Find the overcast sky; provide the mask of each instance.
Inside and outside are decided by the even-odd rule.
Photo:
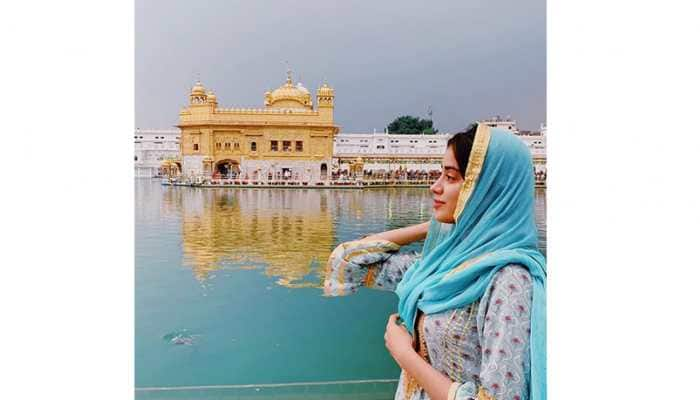
[[[432,105],[434,125],[442,132],[456,132],[474,120],[495,115],[510,116],[516,120],[519,128],[533,130],[546,120],[546,0],[352,1],[306,0],[297,2],[258,0],[240,1],[136,0],[136,123],[138,128],[171,128],[177,123],[179,109],[186,104],[190,88],[199,76],[206,88],[216,93],[220,107],[262,107],[264,91],[279,87],[285,80],[288,60],[295,83],[300,79],[313,95],[324,78],[335,90],[335,120],[343,132],[370,132],[383,130],[395,117],[407,114],[426,118],[428,107]]]

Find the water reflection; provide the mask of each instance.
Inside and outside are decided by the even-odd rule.
[[[196,279],[204,282],[217,270],[230,270],[260,268],[266,275],[276,277],[278,284],[289,287],[316,287],[323,281],[324,265],[330,252],[338,243],[368,234],[426,221],[431,217],[431,197],[427,189],[411,188],[395,189],[340,190],[276,189],[186,188],[164,188],[160,211],[163,216],[180,215],[183,258],[183,265],[191,268]],[[546,240],[545,211],[546,203],[544,190],[537,190],[536,207],[541,250],[545,252]],[[410,247],[419,251],[421,243],[415,243]]]
[[[310,190],[216,189],[187,189],[173,188],[175,201],[180,202],[182,209],[182,238],[184,265],[191,267],[197,279],[204,280],[214,271],[221,269],[262,268],[268,276],[277,276],[279,284],[287,286],[310,286],[312,282],[302,282],[328,255],[334,240],[333,219],[327,205],[326,192]]]

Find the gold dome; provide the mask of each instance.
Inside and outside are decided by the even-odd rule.
[[[303,106],[308,106],[310,99],[310,95],[307,90],[303,90],[298,87],[290,83],[292,82],[287,82],[282,86],[272,91],[269,96],[271,105],[279,101],[288,100],[295,101],[299,103]]]
[[[306,94],[309,94],[310,96],[310,93],[307,88],[305,88],[301,82],[297,82],[296,88]]]
[[[213,91],[209,90],[207,93],[207,101],[210,103],[216,103],[217,101],[216,95],[215,95]]]
[[[265,92],[266,105],[275,107],[275,103],[282,108],[293,108],[298,107],[307,108],[311,108],[311,96],[308,90],[299,82],[296,86],[292,82],[291,75],[288,71],[288,76],[284,84],[271,92]]]
[[[192,89],[191,94],[196,95],[204,95],[205,93],[205,89],[199,80],[195,83],[195,84]]]
[[[304,99],[308,93],[303,91],[291,84],[284,83],[284,85],[272,91],[271,93],[272,101],[285,98],[292,99],[297,99],[303,102],[303,98]]]
[[[317,95],[322,96],[333,96],[334,92],[334,91],[328,84],[324,82],[322,86],[317,90]]]

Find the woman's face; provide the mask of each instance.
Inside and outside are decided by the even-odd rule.
[[[436,220],[443,223],[455,223],[453,215],[456,208],[458,197],[464,180],[460,172],[458,164],[453,151],[452,146],[446,149],[443,159],[442,172],[439,178],[430,188],[434,199],[433,207]]]

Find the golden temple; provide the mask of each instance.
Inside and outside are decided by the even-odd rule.
[[[295,84],[292,80],[291,71],[287,71],[287,79],[279,88],[264,93],[264,108],[221,108],[213,91],[207,89],[198,81],[191,89],[188,106],[180,110],[178,126],[181,130],[180,151],[181,173],[186,176],[236,173],[244,179],[258,180],[264,177],[318,180],[326,180],[333,157],[333,141],[340,128],[333,123],[334,91],[326,82],[317,89],[315,105],[309,91],[299,82]]]

